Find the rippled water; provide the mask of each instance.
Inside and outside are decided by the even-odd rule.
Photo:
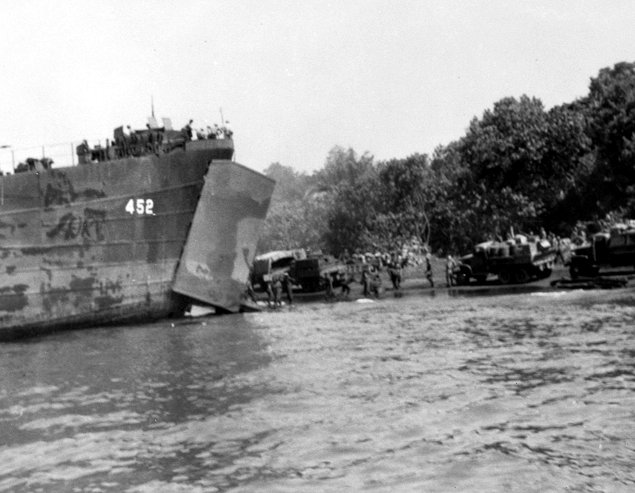
[[[0,346],[0,491],[250,492],[455,491],[635,491],[635,292],[622,290],[611,292],[575,292],[453,297],[444,292],[385,298],[375,303],[311,303],[276,312],[170,322],[145,326],[72,332]]]

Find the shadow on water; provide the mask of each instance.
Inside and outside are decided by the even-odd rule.
[[[63,333],[0,348],[4,354],[1,365],[5,389],[24,388],[30,380],[39,386],[64,382],[70,387],[81,386],[96,392],[119,390],[125,394],[144,389],[142,395],[153,401],[151,406],[177,421],[180,413],[186,418],[189,412],[197,413],[198,408],[214,413],[216,406],[227,407],[215,393],[224,389],[218,383],[269,364],[270,359],[264,342],[251,322],[242,316],[193,320],[178,324],[167,323]],[[138,401],[143,410],[145,398]],[[232,388],[232,396],[237,396]]]
[[[271,361],[266,342],[248,316],[239,315],[191,320],[177,324],[165,323],[62,333],[0,347],[0,372],[3,384],[0,393],[0,434],[3,438],[4,452],[0,452],[0,491],[4,491],[2,477],[9,482],[11,491],[32,491],[34,483],[49,491],[65,491],[64,482],[54,480],[54,475],[78,475],[74,487],[97,487],[89,477],[108,463],[110,468],[142,477],[172,476],[180,466],[191,470],[196,464],[203,475],[207,469],[196,456],[210,443],[182,447],[181,440],[195,440],[196,432],[189,433],[188,429],[209,420],[221,419],[253,400],[277,390],[250,381],[249,374],[267,366]],[[236,443],[236,454],[259,438],[247,434]],[[232,454],[224,451],[216,459],[230,461]],[[43,471],[39,480],[32,477],[35,470]],[[46,472],[58,471],[50,476]]]

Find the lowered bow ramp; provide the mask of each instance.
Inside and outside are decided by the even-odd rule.
[[[257,244],[274,188],[274,181],[239,164],[228,161],[215,161],[210,165],[174,281],[173,290],[201,302],[229,312],[238,312]]]

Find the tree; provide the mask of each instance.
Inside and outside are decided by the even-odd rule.
[[[611,213],[635,215],[635,64],[623,62],[602,70],[591,81],[587,97],[546,110],[539,99],[527,96],[503,98],[470,122],[466,134],[458,140],[437,148],[431,158],[419,154],[376,164],[370,154],[357,155],[354,150],[335,147],[329,152],[323,168],[308,177],[276,163],[266,171],[279,182],[265,229],[267,245],[305,245],[309,242],[337,253],[345,249],[391,249],[415,235],[438,251],[460,252],[489,237],[504,236],[512,225],[515,231],[537,231],[540,227],[564,235],[579,220],[602,218]]]
[[[323,249],[327,247],[326,241],[328,222],[328,203],[322,194],[307,195],[303,200],[272,202],[265,223],[258,246],[258,251],[262,252],[300,248]]]
[[[374,228],[377,233],[390,248],[394,248],[413,237],[425,244],[429,243],[430,233],[427,198],[429,193],[427,189],[432,172],[430,166],[428,156],[424,154],[416,154],[403,159],[395,159],[380,164],[378,168],[381,200],[378,205],[379,209]]]
[[[563,234],[576,222],[577,218],[572,218],[572,211],[582,212],[590,176],[595,164],[595,156],[592,150],[591,141],[587,133],[587,118],[575,105],[566,105],[553,107],[548,113],[542,175],[543,191],[540,196],[543,211],[539,219],[546,229]]]
[[[615,209],[627,207],[629,214],[635,214],[635,191],[632,187],[635,183],[635,64],[624,62],[615,64],[613,68],[603,68],[596,77],[591,80],[588,96],[579,103],[589,122],[588,133],[597,154],[597,161],[587,191],[589,199],[586,204],[588,209],[592,209],[599,215],[603,215]]]
[[[302,173],[299,173],[291,167],[282,165],[276,162],[271,164],[264,170],[264,174],[271,179],[275,180],[276,184],[273,196],[274,200],[291,201],[302,199],[305,194],[311,185],[311,178]]]
[[[315,174],[318,189],[325,193],[329,202],[328,221],[328,229],[325,240],[330,251],[337,254],[346,249],[352,250],[369,247],[373,243],[372,228],[372,221],[376,214],[376,205],[379,187],[377,172],[373,162],[373,157],[366,153],[359,157],[353,149],[344,150],[340,147],[334,147],[329,153],[324,168]]]
[[[314,176],[315,181],[318,188],[323,191],[335,191],[340,187],[354,184],[362,179],[368,174],[374,172],[374,159],[372,155],[365,153],[360,157],[352,148],[346,149],[339,146],[335,146],[329,152],[323,169],[316,172]]]
[[[561,224],[564,219],[562,205],[567,202],[567,195],[579,193],[580,185],[576,178],[588,168],[589,141],[585,134],[586,123],[583,115],[568,106],[556,107],[546,113],[539,99],[523,96],[519,99],[505,98],[495,104],[493,110],[487,110],[481,120],[473,119],[465,137],[460,140],[459,151],[463,162],[473,173],[473,187],[463,192],[471,196],[479,214],[490,219],[489,224],[482,224],[489,233],[501,234],[513,226],[517,230],[534,230],[546,224],[551,227]]]
[[[264,252],[273,250],[312,247],[310,248],[324,248],[327,223],[327,205],[322,196],[311,193],[314,188],[314,179],[304,174],[297,173],[294,169],[274,162],[265,171],[266,175],[276,180],[276,185],[258,246],[258,252]]]

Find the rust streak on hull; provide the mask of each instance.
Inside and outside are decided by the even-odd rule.
[[[231,157],[232,141],[189,142],[185,148],[159,155],[154,154],[31,173],[23,173],[2,177],[5,193],[0,215],[0,340],[57,330],[154,319],[180,315],[193,300],[230,311],[237,311],[247,273],[245,266],[252,262],[261,225],[267,212],[274,183],[262,175],[223,158]],[[203,271],[191,276],[199,291],[173,290],[180,278],[175,276],[178,266],[186,280],[193,257]],[[246,262],[224,263],[238,255]],[[225,195],[209,200],[210,191],[217,195],[221,189]],[[182,260],[184,249],[191,255]]]

